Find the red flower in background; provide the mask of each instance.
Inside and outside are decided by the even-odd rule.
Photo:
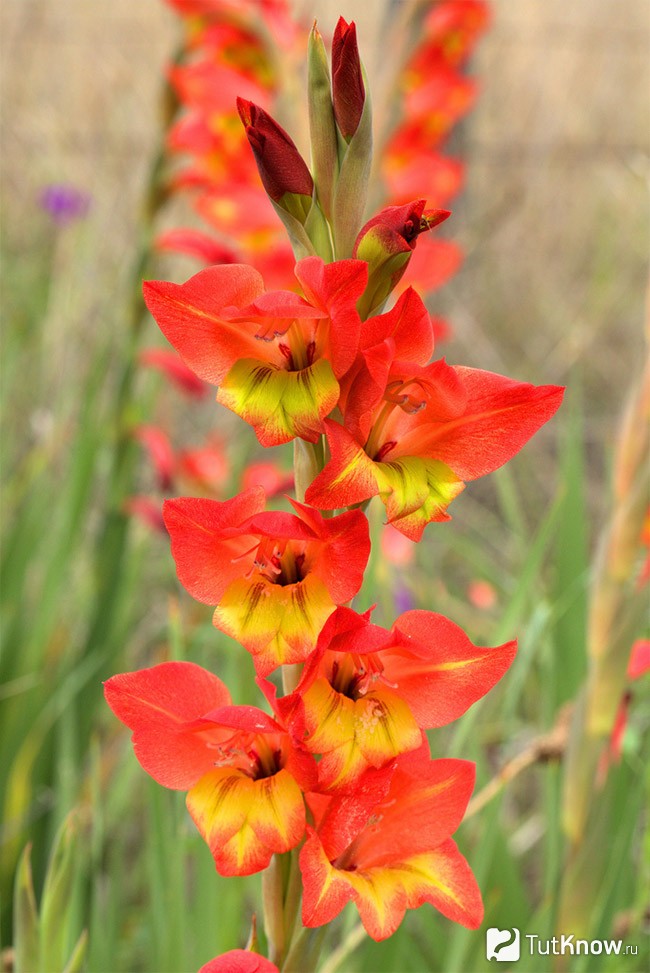
[[[262,956],[247,950],[236,949],[228,952],[210,961],[199,969],[199,973],[279,973],[277,966],[269,960]]]

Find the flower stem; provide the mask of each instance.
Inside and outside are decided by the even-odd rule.
[[[284,964],[280,967],[281,973],[311,973],[315,971],[321,946],[327,930],[327,925],[316,928],[309,928],[303,927],[298,935],[294,940],[289,950]]]

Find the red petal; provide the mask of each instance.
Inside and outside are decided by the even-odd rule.
[[[346,429],[332,420],[325,420],[325,424],[331,456],[330,460],[308,488],[305,497],[307,502],[322,509],[334,509],[362,502],[379,493],[374,463]]]
[[[229,500],[222,502],[206,499],[183,497],[165,501],[163,508],[165,522],[171,538],[171,547],[179,580],[192,596],[203,603],[216,605],[230,583],[242,574],[242,564],[236,560],[256,543],[256,539],[238,531],[240,524],[265,508],[264,491],[259,487],[248,490]]]
[[[406,612],[397,619],[392,630],[396,637],[396,646],[381,653],[385,677],[391,682],[397,683],[420,725],[425,728],[445,725],[458,717],[490,690],[509,668],[516,653],[516,642],[512,641],[495,648],[475,647],[462,629],[443,616],[432,612],[418,610]]]
[[[355,850],[355,864],[365,870],[401,861],[415,854],[431,851],[449,838],[456,831],[462,820],[475,782],[475,765],[468,761],[451,759],[429,760],[425,748],[415,752],[419,758],[403,764],[399,757],[385,800],[379,800],[372,813],[377,820],[363,830]]]
[[[400,441],[400,454],[426,455],[444,462],[462,479],[471,480],[491,472],[512,458],[544,423],[548,421],[560,406],[564,392],[563,388],[555,386],[537,387],[485,371],[456,366],[455,370],[466,391],[467,403],[464,413],[451,421],[428,424],[423,412],[423,420]]]
[[[197,732],[196,721],[209,711],[232,703],[230,695],[224,684],[214,675],[197,665],[187,662],[168,662],[148,669],[117,675],[108,680],[104,686],[106,700],[117,717],[133,731],[133,743],[136,756],[147,773],[164,786],[174,789],[187,789],[214,766],[214,751]]]
[[[361,321],[355,305],[366,287],[368,274],[366,261],[348,259],[326,264],[318,257],[307,257],[297,263],[295,273],[309,302],[323,311],[323,316],[330,318],[330,358],[335,376],[339,378],[351,367],[356,356],[361,328]]]
[[[353,598],[359,591],[363,582],[363,576],[370,553],[370,542],[368,521],[361,511],[349,511],[332,518],[324,518],[317,510],[292,500],[292,504],[304,521],[317,531],[323,543],[322,554],[313,560],[312,570],[325,584],[335,604],[341,604]]]
[[[353,897],[352,890],[330,863],[317,834],[308,827],[308,837],[300,853],[299,860],[303,883],[302,921],[304,926],[311,927],[323,925],[332,921]]]
[[[220,955],[200,968],[199,973],[279,973],[277,966],[265,957],[246,950],[236,949]]]
[[[145,302],[165,336],[180,354],[184,362],[201,378],[214,384],[218,384],[236,360],[246,357],[262,357],[263,346],[254,338],[254,332],[248,333],[239,325],[229,323],[222,315],[224,308],[241,307],[251,303],[264,291],[261,275],[253,268],[239,263],[206,268],[181,285],[162,281],[146,281],[143,286]]]
[[[423,365],[428,362],[433,352],[434,343],[430,315],[418,294],[410,286],[400,297],[390,312],[372,317],[364,323],[361,341],[361,349],[367,349],[389,338],[394,340],[394,359],[418,363]]]

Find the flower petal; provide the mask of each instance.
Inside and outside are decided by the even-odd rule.
[[[407,705],[396,693],[384,686],[354,701],[338,692],[324,679],[318,679],[303,696],[305,725],[308,735],[302,744],[312,752],[323,754],[319,764],[319,786],[323,789],[349,789],[369,767],[380,768],[401,753],[417,748],[421,742],[421,732]]]
[[[469,866],[451,838],[433,851],[411,857],[395,866],[342,873],[351,886],[361,919],[369,935],[378,942],[395,933],[403,918],[406,910],[416,908],[426,902],[430,903],[449,919],[474,930],[482,923],[483,909],[480,891]]]
[[[397,644],[381,653],[385,677],[390,681],[398,684],[400,691],[420,725],[425,729],[442,726],[458,718],[475,702],[488,692],[505,673],[513,661],[517,647],[515,640],[494,648],[475,646],[461,628],[442,615],[426,611],[409,611],[399,617],[392,628]]]
[[[377,802],[371,820],[361,833],[355,847],[355,864],[364,870],[390,864],[433,849],[449,838],[461,823],[474,786],[476,765],[469,761],[453,759],[430,760],[426,746],[397,761],[386,798]]]
[[[322,419],[332,411],[338,401],[339,387],[327,359],[319,359],[310,366],[299,371],[288,371],[250,357],[244,357],[234,363],[222,382],[216,399],[252,425],[262,446],[279,445],[298,437],[314,443],[323,430]]]
[[[277,966],[266,958],[248,950],[235,949],[220,955],[201,967],[198,973],[279,973]]]
[[[265,509],[265,496],[262,487],[254,487],[224,502],[199,498],[181,497],[165,501],[163,508],[164,519],[171,538],[171,549],[180,582],[193,597],[206,604],[216,604],[227,586],[242,573],[242,565],[238,560],[257,540],[244,532],[238,534],[236,527]]]
[[[187,789],[214,765],[214,750],[208,746],[195,722],[211,710],[231,704],[231,697],[226,687],[217,676],[190,662],[168,662],[143,670],[114,676],[104,684],[105,697],[114,714],[133,731],[133,743],[136,757],[146,772],[162,785],[174,789]]]
[[[557,386],[544,386],[538,387],[489,372],[465,367],[455,367],[456,372],[466,392],[467,402],[464,413],[446,422],[427,422],[426,410],[421,413],[411,432],[401,438],[399,452],[403,455],[413,454],[429,456],[445,463],[463,480],[472,480],[495,470],[512,458],[538,430],[559,409],[565,389]]]
[[[146,281],[143,286],[145,302],[165,336],[196,375],[209,382],[217,385],[235,361],[242,357],[259,355],[260,342],[256,341],[253,330],[249,333],[239,324],[232,324],[224,319],[221,312],[228,307],[240,307],[253,301],[264,290],[262,276],[253,268],[239,263],[205,268],[182,285],[161,281]]]
[[[296,264],[295,272],[307,299],[313,305],[322,309],[325,317],[330,318],[330,356],[334,373],[339,379],[350,368],[356,356],[361,328],[361,321],[356,308],[357,301],[363,292],[367,282],[368,271],[366,261],[347,259],[325,264],[320,257],[305,257]]]
[[[215,611],[214,622],[217,627],[242,643],[253,655],[258,674],[265,675],[280,665],[303,662],[314,649],[321,629],[336,607],[324,583],[311,573],[300,582],[283,586],[274,584],[259,576],[249,580],[240,577],[228,587]]]
[[[425,526],[432,521],[444,521],[450,519],[445,509],[464,488],[463,482],[444,463],[415,456],[404,456],[389,462],[376,463],[376,474],[381,498],[387,509],[388,522],[413,541],[420,541]]]
[[[267,867],[273,854],[288,851],[299,842],[304,832],[305,818],[302,792],[289,773],[282,770],[274,776],[254,781],[239,771],[234,771],[230,768],[217,768],[204,776],[187,794],[187,806],[197,827],[209,846],[219,873],[223,875],[250,875]]]
[[[307,502],[322,509],[334,509],[362,502],[378,494],[379,490],[376,465],[367,455],[346,429],[338,423],[330,420],[324,420],[331,457],[330,461],[314,480],[307,490],[305,497]]]

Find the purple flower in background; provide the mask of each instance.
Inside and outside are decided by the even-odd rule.
[[[411,591],[403,584],[398,582],[394,591],[394,598],[395,610],[397,614],[402,614],[415,608],[414,598]]]
[[[39,194],[39,203],[42,209],[51,217],[53,222],[59,226],[63,226],[86,216],[91,204],[91,195],[70,184],[63,184],[53,183],[44,187]]]

